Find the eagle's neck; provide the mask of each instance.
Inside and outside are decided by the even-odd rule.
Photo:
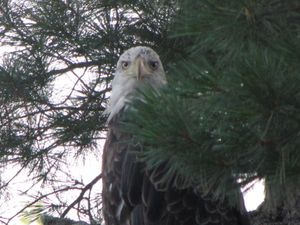
[[[120,75],[116,74],[116,75],[112,83],[112,90],[110,98],[109,104],[105,112],[105,113],[110,115],[107,120],[108,123],[118,114],[126,107],[126,105],[130,100],[130,96],[135,92],[137,85],[137,80],[133,78]]]

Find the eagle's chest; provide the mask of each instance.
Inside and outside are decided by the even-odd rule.
[[[130,135],[124,133],[112,127],[108,133],[107,140],[104,147],[103,154],[103,162],[102,166],[103,176],[103,203],[106,207],[107,210],[103,211],[104,215],[106,221],[112,221],[114,225],[125,225],[129,224],[128,217],[130,212],[130,208],[125,204],[121,189],[122,175],[122,169],[125,155],[128,150],[128,142],[130,138]]]

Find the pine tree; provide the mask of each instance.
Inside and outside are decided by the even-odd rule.
[[[82,198],[74,199],[79,214],[88,216],[91,224],[100,222],[100,199],[88,195],[93,185],[101,179],[100,174],[88,185],[75,180],[61,185],[55,182],[55,173],[64,170],[64,164],[70,157],[74,160],[91,152],[99,154],[99,140],[105,138],[106,120],[102,113],[105,109],[114,67],[119,54],[133,45],[150,45],[160,54],[168,75],[168,86],[159,93],[151,91],[142,92],[143,101],[136,100],[133,104],[133,110],[128,115],[129,123],[124,123],[124,128],[135,136],[135,141],[142,142],[147,146],[141,154],[141,160],[145,160],[149,167],[155,167],[165,160],[170,160],[173,166],[164,179],[176,176],[182,185],[200,184],[218,198],[229,199],[232,204],[236,204],[235,191],[256,179],[265,179],[267,194],[265,202],[257,214],[258,224],[262,221],[288,221],[294,225],[298,219],[297,209],[299,174],[299,164],[300,83],[299,68],[300,45],[299,38],[300,6],[298,0],[245,0],[241,1],[169,0],[121,0],[89,1],[77,0],[28,0],[24,1],[2,0],[0,4],[0,46],[13,46],[13,51],[4,55],[0,69],[0,165],[2,170],[12,165],[19,165],[35,177],[33,182],[40,182],[56,188],[52,193],[64,195],[65,191],[73,188],[81,190]],[[68,75],[74,82],[74,86],[60,99],[55,98],[55,84]],[[60,205],[45,205],[47,211],[56,210],[61,217],[69,216],[70,207],[64,201]],[[0,179],[2,195],[10,181]],[[83,202],[86,197],[91,204],[85,207]],[[44,199],[42,191],[34,197]],[[6,223],[10,221],[0,216],[0,220]]]
[[[257,179],[265,179],[266,199],[257,212],[253,213],[253,224],[280,224],[298,224],[300,219],[299,210],[299,183],[300,179],[299,168],[300,89],[299,62],[300,50],[299,33],[300,6],[299,1],[250,1],[192,1],[186,0],[180,2],[179,11],[175,18],[169,37],[189,40],[189,44],[184,46],[185,55],[168,65],[169,86],[159,93],[151,91],[141,91],[140,95],[132,105],[132,109],[129,114],[123,128],[135,135],[137,141],[142,143],[146,146],[140,154],[141,160],[145,161],[149,168],[155,169],[167,161],[172,166],[162,179],[172,181],[179,187],[198,184],[206,191],[219,199],[227,199],[233,204],[238,204],[236,196],[237,190]]]
[[[0,36],[1,50],[0,81],[0,171],[5,171],[18,166],[18,171],[7,179],[1,175],[0,184],[1,202],[5,201],[5,197],[13,184],[14,178],[28,174],[34,185],[41,185],[41,190],[36,193],[25,190],[23,194],[34,195],[32,201],[19,209],[5,209],[11,213],[11,218],[5,218],[0,215],[0,222],[6,224],[19,215],[32,208],[42,206],[40,213],[52,214],[53,216],[68,217],[72,210],[76,209],[80,218],[88,218],[90,224],[99,223],[101,219],[101,202],[99,182],[101,178],[100,170],[101,142],[105,137],[106,117],[101,114],[105,109],[114,68],[120,53],[134,45],[150,45],[162,50],[172,48],[173,42],[167,42],[167,32],[170,20],[177,9],[173,1],[124,1],[43,0],[1,0],[0,5]],[[84,159],[89,153],[99,157],[99,174],[88,184],[74,178],[72,171],[68,171],[68,166],[74,162]],[[74,190],[78,193],[71,202],[65,198]],[[57,196],[56,202],[52,202],[53,196]],[[68,82],[60,87],[64,80]],[[61,173],[66,179],[60,178]],[[5,207],[1,207],[1,214]]]

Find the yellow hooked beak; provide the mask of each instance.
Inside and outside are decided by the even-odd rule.
[[[152,73],[151,69],[150,69],[148,64],[147,63],[145,59],[140,56],[139,56],[137,57],[136,57],[132,64],[130,69],[131,74],[133,74],[137,76],[137,80],[142,80],[143,77]]]

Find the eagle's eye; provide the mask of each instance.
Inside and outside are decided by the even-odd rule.
[[[159,64],[157,61],[150,61],[149,64],[152,70],[153,69],[154,70],[158,68]]]
[[[121,64],[123,69],[127,69],[129,65],[129,62],[127,61],[122,61],[122,63]]]

